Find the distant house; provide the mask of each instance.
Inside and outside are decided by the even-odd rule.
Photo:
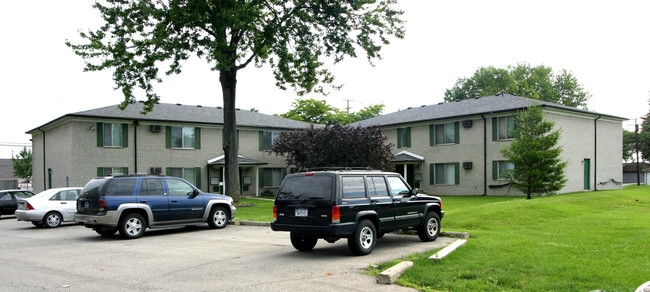
[[[637,183],[637,163],[636,162],[632,163],[623,163],[623,183]],[[650,171],[650,163],[640,162],[639,165],[640,172],[639,176],[641,184],[645,184],[648,181],[646,177]]]
[[[622,126],[623,118],[507,94],[503,94],[453,102],[412,108],[380,116],[355,123],[364,126],[379,126],[389,142],[395,145],[394,151],[397,155],[393,162],[397,169],[412,186],[418,187],[426,193],[446,195],[521,195],[503,176],[506,170],[514,166],[499,151],[511,142],[515,113],[533,104],[541,104],[545,117],[555,122],[555,128],[561,131],[559,146],[563,149],[562,158],[569,163],[566,169],[567,184],[559,193],[590,190],[620,189],[622,178],[621,164],[622,150]]]
[[[139,102],[122,111],[115,105],[67,114],[27,132],[32,135],[33,151],[33,189],[39,191],[55,187],[74,186],[82,187],[91,179],[97,176],[142,173],[163,174],[185,178],[204,191],[223,193],[225,164],[223,157],[223,110],[219,107],[207,107],[176,104],[156,104],[153,111],[146,115],[139,114],[144,105]],[[258,194],[264,189],[278,188],[288,168],[283,157],[271,156],[269,150],[279,133],[309,127],[307,123],[249,111],[237,110],[237,133],[242,193],[247,194]]]
[[[13,163],[11,159],[0,159],[0,190],[11,189],[17,189],[20,178],[16,177],[14,174]]]

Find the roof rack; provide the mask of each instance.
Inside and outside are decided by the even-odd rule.
[[[297,172],[301,172],[322,171],[351,171],[355,170],[374,171],[379,171],[381,170],[377,170],[370,167],[316,167],[314,168],[307,168],[301,169]]]

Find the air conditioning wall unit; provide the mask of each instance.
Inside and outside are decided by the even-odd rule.
[[[465,128],[471,128],[473,124],[473,120],[463,120],[462,122],[462,126]]]
[[[156,175],[160,175],[162,171],[161,168],[162,167],[151,167],[150,170],[151,174]]]
[[[463,165],[463,169],[472,169],[473,167],[473,162],[463,162],[462,167]]]
[[[156,132],[160,132],[161,130],[161,126],[159,125],[150,125],[150,131],[156,133]]]

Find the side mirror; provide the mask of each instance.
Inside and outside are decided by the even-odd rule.
[[[192,196],[198,196],[200,193],[198,189],[194,189],[192,193]]]
[[[417,188],[415,188],[411,190],[410,195],[417,195],[419,191]]]

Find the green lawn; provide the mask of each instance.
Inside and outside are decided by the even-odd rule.
[[[632,291],[642,284],[650,280],[650,186],[631,186],[619,191],[582,192],[530,199],[507,197],[443,197],[444,216],[442,231],[468,231],[472,237],[466,245],[441,261],[434,261],[426,259],[436,251],[425,254],[409,256],[415,265],[402,276],[398,283],[425,291],[459,291],[468,290],[491,291],[500,290],[553,291],[590,291],[598,289],[609,291]],[[392,265],[394,261],[379,266],[375,273]]]
[[[235,206],[237,207],[237,212],[234,220],[250,221],[254,221],[269,222],[273,221],[273,208],[274,202],[272,201],[255,199],[247,198],[242,198],[242,201]],[[249,205],[251,204],[255,204],[258,206],[252,207],[241,207],[237,206],[238,205]]]

